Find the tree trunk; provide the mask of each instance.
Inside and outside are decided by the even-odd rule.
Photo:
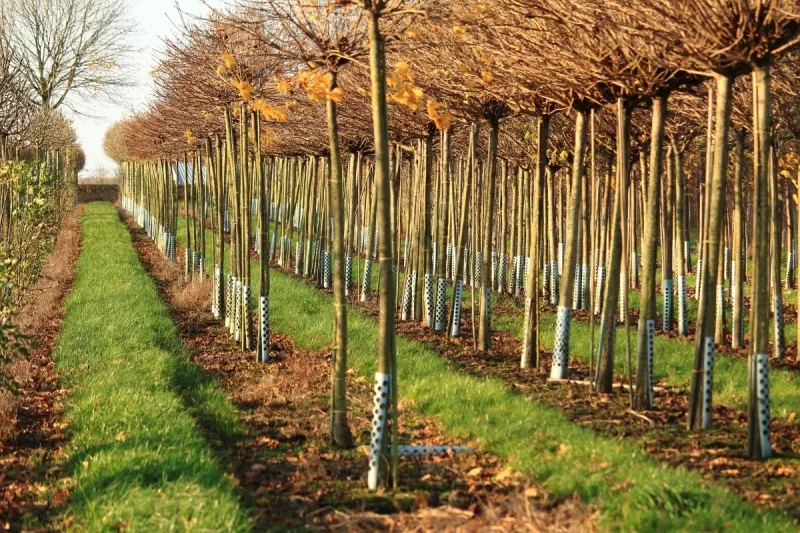
[[[774,335],[773,346],[773,357],[779,360],[783,357],[785,346],[785,340],[783,318],[783,305],[781,275],[781,261],[782,251],[781,244],[782,220],[779,199],[778,165],[774,147],[770,144],[768,169],[770,182],[771,204],[771,241],[772,253],[771,274],[773,290],[773,331]]]
[[[744,293],[745,271],[745,259],[743,247],[743,241],[745,228],[744,223],[743,200],[743,173],[745,130],[741,128],[737,131],[736,140],[736,155],[734,177],[733,251],[731,290],[731,295],[733,314],[731,327],[732,333],[732,348],[737,349],[744,345]]]
[[[637,343],[637,354],[638,360],[636,384],[636,408],[644,410],[653,409],[653,397],[652,393],[655,323],[655,306],[656,294],[655,289],[657,233],[661,179],[661,169],[663,152],[664,123],[666,111],[666,96],[655,96],[652,103],[652,123],[650,153],[650,176],[647,183],[647,194],[643,227],[642,276]]]
[[[687,231],[684,227],[686,205],[685,192],[685,179],[683,173],[682,153],[676,141],[672,140],[674,163],[674,173],[675,181],[674,185],[675,197],[675,237],[676,257],[675,262],[678,279],[677,297],[678,301],[678,333],[682,336],[688,335],[687,324],[686,292],[687,282],[687,263],[688,241],[685,237]]]
[[[435,331],[444,331],[446,324],[446,282],[447,223],[449,215],[449,205],[451,174],[450,147],[450,132],[448,128],[442,132],[442,161],[440,179],[442,190],[440,216],[437,217],[439,228],[437,240],[438,244],[436,297],[435,321],[434,326]]]
[[[627,192],[629,145],[629,116],[625,101],[621,99],[618,102],[617,157],[617,183],[612,217],[610,221],[611,238],[609,276],[604,296],[604,302],[600,326],[600,335],[598,343],[598,360],[596,380],[596,387],[599,392],[611,393],[613,385],[614,360],[616,333],[616,315],[621,287],[624,297],[627,297],[626,278],[627,270],[624,257],[625,250],[622,230],[623,226],[622,216]]]
[[[754,130],[753,264],[750,329],[751,341],[748,382],[748,454],[751,459],[761,460],[771,456],[770,429],[770,411],[768,369],[769,317],[769,227],[770,221],[768,175],[768,162],[770,142],[770,84],[769,61],[755,66],[753,74],[754,103],[753,108]]]
[[[537,369],[539,365],[539,348],[540,344],[538,314],[538,281],[540,220],[541,216],[540,209],[547,157],[546,153],[549,134],[550,115],[541,115],[538,120],[536,166],[533,187],[533,201],[531,218],[532,224],[532,237],[529,242],[530,258],[530,268],[527,274],[527,285],[525,305],[524,328],[524,334],[521,361],[521,368],[528,368],[533,364]]]
[[[396,412],[397,382],[396,377],[394,291],[392,272],[391,211],[387,107],[386,98],[386,82],[384,44],[380,29],[379,13],[372,10],[369,14],[370,62],[372,109],[374,131],[376,192],[378,197],[379,259],[380,267],[380,285],[378,339],[378,360],[376,378],[376,411],[373,421],[374,428],[368,484],[371,491],[377,488],[387,462],[385,458],[388,398],[392,398],[393,416]],[[396,440],[394,437],[392,458],[397,459]],[[397,432],[395,415],[392,432]]]
[[[551,370],[551,379],[564,379],[568,378],[569,337],[571,314],[571,305],[576,265],[578,254],[581,180],[583,179],[583,163],[585,148],[586,126],[586,110],[577,110],[576,117],[575,138],[571,186],[568,210],[568,223],[567,227],[562,281],[557,314],[553,360]]]
[[[482,241],[482,257],[480,305],[480,317],[478,337],[478,350],[487,351],[491,348],[491,295],[490,272],[489,264],[491,253],[495,188],[495,181],[497,153],[497,145],[499,129],[499,120],[493,117],[489,122],[490,127],[487,160],[485,195],[484,237]]]
[[[333,289],[334,311],[334,348],[332,370],[331,412],[330,416],[331,432],[331,444],[338,447],[351,448],[354,444],[347,417],[346,373],[347,369],[347,303],[345,291],[344,193],[342,179],[343,173],[339,142],[337,105],[330,97],[327,101],[327,124],[330,153],[329,182],[330,207],[333,220]],[[334,90],[337,86],[337,72],[331,74],[330,89]]]
[[[698,430],[710,427],[711,421],[713,370],[713,356],[716,310],[714,305],[716,289],[713,282],[717,274],[719,255],[719,247],[722,224],[722,204],[724,200],[724,182],[726,177],[728,153],[727,145],[730,111],[730,92],[732,78],[720,74],[717,78],[715,148],[712,175],[707,191],[709,208],[706,217],[705,247],[703,251],[702,276],[701,285],[702,293],[699,299],[695,346],[694,370],[691,383],[688,426],[689,430]]]

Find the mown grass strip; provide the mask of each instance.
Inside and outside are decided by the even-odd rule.
[[[228,479],[219,470],[197,423],[217,425],[231,435],[236,434],[236,412],[216,385],[206,382],[198,368],[189,362],[167,308],[152,281],[139,262],[128,232],[119,220],[116,210],[108,203],[89,204],[82,217],[83,251],[79,259],[74,287],[66,302],[67,314],[54,356],[66,387],[71,390],[65,412],[70,431],[68,471],[76,483],[65,512],[65,521],[77,529],[93,531],[126,529],[142,531],[159,530],[248,531],[250,522]]]
[[[552,495],[565,498],[574,494],[600,509],[602,527],[615,530],[658,531],[736,531],[749,532],[769,528],[778,531],[796,531],[788,517],[754,507],[723,487],[707,485],[697,474],[682,468],[666,468],[647,457],[640,444],[603,437],[569,422],[558,410],[538,404],[512,392],[498,379],[479,379],[454,370],[442,357],[421,343],[397,337],[400,396],[413,400],[424,413],[437,419],[449,434],[478,439],[484,449],[507,459],[512,466],[542,483]],[[279,331],[291,336],[302,349],[320,349],[330,344],[333,316],[330,296],[283,272],[273,269],[271,278],[270,313],[272,325]],[[358,373],[369,378],[374,375],[377,350],[377,329],[375,320],[352,308],[348,315],[349,345],[349,363]],[[258,262],[254,260],[251,265],[256,283]],[[213,257],[209,244],[208,257]]]

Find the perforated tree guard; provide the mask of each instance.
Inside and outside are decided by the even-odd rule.
[[[221,319],[220,312],[220,295],[221,271],[221,267],[217,264],[214,268],[213,287],[212,310],[213,316],[217,319]]]
[[[711,414],[713,382],[713,371],[714,359],[713,355],[714,341],[713,337],[707,337],[703,339],[703,377],[702,381],[703,385],[703,393],[702,400],[703,404],[702,415],[702,428],[709,428],[711,424]]]
[[[380,461],[383,461],[382,454],[387,442],[388,409],[390,398],[391,374],[376,373],[375,377],[374,396],[373,414],[370,451],[370,457],[368,477],[368,486],[370,490],[375,490],[378,488],[380,468]]]
[[[542,291],[545,298],[549,298],[550,288],[550,263],[545,262],[543,268],[543,280]]]
[[[302,243],[298,240],[295,247],[295,274],[300,276],[302,267],[303,257],[303,252]]]
[[[225,294],[226,301],[225,312],[225,327],[232,328],[231,321],[233,310],[233,302],[235,282],[235,277],[229,274],[227,277],[226,289]]]
[[[589,309],[589,294],[590,264],[581,264],[581,288],[580,295],[581,293],[580,308],[583,309]],[[526,286],[527,284],[527,267],[526,269]]]
[[[724,277],[725,281],[730,279],[731,265],[731,249],[727,247],[724,250],[724,262],[723,267]]]
[[[451,336],[456,337],[460,336],[460,321],[462,308],[463,286],[463,282],[460,278],[456,280],[454,289],[453,312],[453,317],[451,327]]]
[[[433,311],[434,307],[433,296],[433,276],[430,274],[425,274],[424,283],[424,300],[425,324],[429,327],[433,327]]]
[[[404,284],[401,311],[401,320],[406,321],[410,320],[412,307],[412,283],[413,273],[407,273],[406,280]]]
[[[244,326],[247,332],[247,338],[248,340],[246,348],[251,349],[252,335],[251,306],[252,294],[250,285],[242,285],[242,299],[241,306],[242,310],[241,313]]]
[[[473,286],[477,286],[482,278],[483,264],[483,256],[481,252],[475,252],[475,258],[473,272]]]
[[[768,354],[756,354],[756,361],[757,397],[758,407],[757,411],[758,419],[759,437],[763,458],[771,456],[770,427],[771,413],[768,368]]]
[[[679,334],[684,336],[688,334],[688,329],[686,293],[686,289],[687,285],[686,276],[682,275],[678,277],[678,326]]]
[[[235,341],[240,341],[240,331],[242,316],[242,296],[241,298],[242,290],[242,282],[237,278],[235,283],[234,296],[235,303],[234,322],[234,329],[233,333]]]
[[[598,270],[596,290],[595,304],[595,308],[594,310],[595,314],[599,314],[601,311],[601,303],[604,297],[606,271],[605,267],[601,266]]]
[[[323,285],[326,290],[332,288],[332,253],[327,250],[323,252]]]
[[[654,352],[655,324],[655,320],[651,319],[646,320],[647,348],[647,362],[648,366],[647,371],[647,383],[648,403],[647,408],[652,410],[653,404],[653,374]]]
[[[702,271],[703,262],[702,258],[698,258],[697,265],[697,269],[695,293],[695,300],[699,299],[699,295],[701,294],[702,288],[702,275],[703,269]]]
[[[497,291],[501,293],[504,289],[504,285],[507,277],[507,260],[505,254],[500,254],[498,260],[498,274]]]
[[[452,244],[448,243],[446,247],[445,260],[445,274],[451,272],[452,264],[452,254],[453,248]]]
[[[269,341],[270,337],[269,320],[269,296],[261,296],[259,303],[259,336],[258,357],[258,361],[264,363],[269,362]]]
[[[345,262],[345,294],[347,298],[351,295],[352,281],[352,270],[353,260],[352,256],[347,256]]]
[[[364,268],[361,291],[360,298],[361,302],[366,302],[368,298],[370,290],[370,285],[372,277],[372,260],[367,257],[364,262]]]
[[[446,287],[447,283],[445,278],[439,278],[437,281],[437,293],[436,302],[435,323],[434,327],[435,331],[443,331],[446,323],[445,319],[446,309]]]
[[[672,311],[673,307],[672,303],[673,295],[673,279],[665,279],[662,284],[663,286],[663,302],[662,325],[662,331],[670,331],[672,328]]]
[[[559,380],[568,378],[568,358],[570,327],[571,309],[567,306],[559,306],[557,310],[557,316],[553,357],[550,378]]]
[[[774,356],[779,358],[782,357],[785,351],[785,337],[783,334],[784,321],[783,316],[783,302],[782,295],[776,294],[773,299],[773,315],[774,325],[773,329],[774,333]]]
[[[472,448],[464,446],[448,446],[444,445],[438,446],[423,445],[419,446],[409,445],[398,446],[398,452],[401,457],[419,457],[440,455],[452,453],[468,453],[472,451]]]

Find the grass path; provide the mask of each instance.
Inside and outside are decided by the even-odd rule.
[[[152,530],[247,531],[250,522],[229,480],[220,471],[198,426],[198,418],[233,427],[237,423],[234,409],[216,385],[205,382],[199,369],[189,362],[167,308],[160,297],[153,282],[141,266],[128,233],[110,203],[89,203],[82,217],[83,251],[79,260],[74,288],[66,303],[67,312],[63,330],[54,355],[64,384],[70,391],[65,413],[70,435],[67,471],[75,483],[64,517],[64,525],[87,531]]]
[[[548,491],[559,497],[577,495],[600,511],[601,524],[605,529],[648,531],[756,531],[761,530],[792,531],[796,529],[788,518],[754,507],[724,488],[705,484],[697,474],[683,469],[664,468],[646,456],[640,444],[603,437],[569,422],[559,411],[536,403],[512,392],[498,379],[479,379],[454,370],[442,357],[421,343],[397,337],[400,396],[415,402],[424,413],[437,419],[451,435],[466,436],[476,439],[484,449],[507,459],[513,467],[542,483]],[[273,270],[271,276],[270,316],[275,328],[292,337],[302,349],[319,349],[329,345],[333,322],[331,297],[284,272]],[[377,350],[377,329],[375,320],[352,308],[349,314],[349,364],[358,373],[369,378],[374,375]],[[253,280],[257,280],[258,261],[252,261]],[[208,257],[212,257],[209,234]]]

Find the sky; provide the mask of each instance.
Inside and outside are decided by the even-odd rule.
[[[177,4],[182,11],[197,15],[201,15],[208,12],[206,5],[215,6],[222,4],[222,0],[172,0],[128,0],[131,18],[137,26],[137,41],[132,44],[140,51],[131,60],[134,86],[126,91],[120,100],[114,103],[98,102],[76,102],[76,107],[82,115],[71,115],[81,145],[86,153],[87,161],[81,177],[95,176],[99,170],[107,175],[114,172],[116,165],[103,151],[103,142],[106,131],[115,122],[145,108],[152,97],[152,80],[149,74],[156,64],[158,51],[162,49],[163,37],[174,36],[176,23],[180,20]]]

